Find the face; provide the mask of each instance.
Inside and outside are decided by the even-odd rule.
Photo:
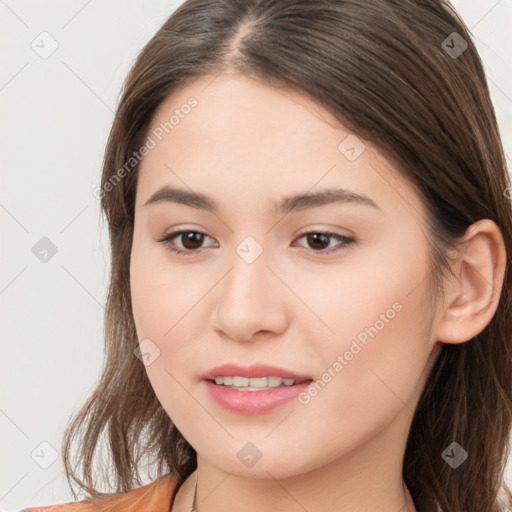
[[[134,317],[138,338],[149,354],[145,367],[157,397],[176,426],[201,457],[223,471],[243,475],[281,478],[318,469],[379,439],[402,449],[415,405],[428,376],[435,342],[427,336],[429,266],[423,220],[426,212],[414,190],[370,144],[355,137],[322,108],[297,93],[274,88],[242,76],[225,72],[216,78],[206,75],[167,98],[154,115],[146,143],[149,149],[140,166],[137,187],[130,279]],[[312,380],[304,384],[267,391],[270,403],[253,396],[263,391],[226,390],[201,378],[205,372],[228,362],[244,367],[257,363],[269,364]],[[224,398],[235,393],[241,394],[239,409],[222,406],[209,392],[214,385]],[[164,186],[195,194],[195,201],[187,203],[185,195],[154,194]],[[292,200],[294,196],[318,194],[332,189],[350,192]],[[252,467],[244,462],[246,454],[262,457]],[[287,393],[287,400],[274,402],[278,393]]]

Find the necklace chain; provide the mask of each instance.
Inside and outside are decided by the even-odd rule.
[[[196,508],[196,501],[197,483],[198,479],[196,475],[196,485],[195,485],[193,501],[192,506],[189,510],[189,512],[198,512]]]

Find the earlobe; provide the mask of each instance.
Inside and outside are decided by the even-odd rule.
[[[489,219],[483,219],[468,227],[462,239],[461,254],[453,268],[457,279],[451,282],[446,291],[448,299],[445,309],[436,331],[436,339],[445,343],[453,344],[466,342],[484,330],[494,315],[498,306],[506,267],[506,251],[501,231],[495,222]]]

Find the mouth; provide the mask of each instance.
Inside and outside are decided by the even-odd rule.
[[[311,382],[313,379],[305,378],[294,379],[288,378],[284,378],[276,376],[260,377],[255,377],[251,378],[240,376],[217,376],[209,382],[217,386],[229,389],[235,389],[239,391],[261,391],[284,387],[289,387],[307,382]]]
[[[255,363],[249,366],[244,366],[232,363],[227,363],[209,370],[201,376],[210,397],[219,405],[233,413],[254,415],[266,413],[294,399],[309,386],[313,379],[308,375],[300,374],[290,370],[263,363]]]
[[[272,389],[278,387],[288,387],[303,383],[312,380],[311,376],[297,373],[293,371],[263,363],[254,363],[248,367],[233,363],[228,363],[213,368],[204,373],[201,378],[209,381],[217,386],[221,386],[232,389],[247,390],[259,390]]]

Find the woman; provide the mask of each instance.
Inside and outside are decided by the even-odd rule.
[[[43,510],[107,511],[264,510],[497,512],[505,509],[503,481],[511,422],[511,284],[512,222],[509,177],[482,64],[465,25],[448,3],[438,0],[303,1],[189,0],[179,7],[141,52],[126,81],[106,150],[101,188],[96,192],[109,223],[112,248],[112,271],[106,318],[106,364],[97,388],[68,427],[62,448],[67,475],[90,499]],[[92,461],[102,435],[107,435],[115,493],[103,494],[98,484],[109,479],[109,465],[98,471]],[[141,488],[140,469],[157,465],[157,479]],[[77,461],[70,461],[72,443],[79,443]]]

